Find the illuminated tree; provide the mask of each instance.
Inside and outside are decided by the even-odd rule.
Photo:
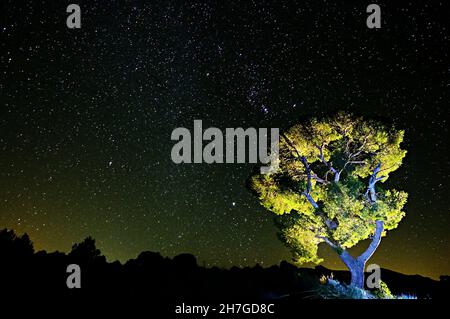
[[[295,262],[300,264],[308,262],[319,263],[323,260],[318,257],[318,244],[326,243],[339,254],[340,258],[351,272],[351,284],[360,288],[364,288],[364,271],[366,262],[374,253],[387,231],[396,228],[405,214],[402,210],[408,196],[404,191],[384,190],[376,186],[378,182],[383,183],[401,164],[406,152],[399,147],[405,133],[375,121],[371,121],[340,112],[337,116],[319,120],[314,118],[306,123],[295,125],[280,136],[279,167],[276,172],[269,174],[258,174],[251,177],[251,188],[255,191],[264,207],[280,216],[276,219],[280,238],[292,251]],[[358,257],[351,256],[346,250],[367,238],[372,238],[368,248]]]

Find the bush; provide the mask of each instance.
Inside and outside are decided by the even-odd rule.
[[[382,281],[380,281],[380,287],[371,292],[371,293],[379,299],[394,299],[395,297],[391,292],[386,283]]]
[[[349,285],[342,284],[338,281],[333,279],[328,278],[327,283],[320,288],[319,294],[321,298],[328,299],[376,299],[376,297],[366,290],[362,289]]]
[[[343,284],[338,281],[328,277],[323,276],[319,279],[322,284],[318,291],[319,297],[325,299],[417,299],[415,296],[402,294],[398,296],[393,295],[387,285],[387,284],[380,280],[380,287],[372,292],[349,285]]]

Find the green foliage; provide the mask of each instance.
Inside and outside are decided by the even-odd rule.
[[[374,121],[367,120],[344,113],[340,113],[333,117],[322,119],[313,119],[305,123],[295,125],[281,135],[279,154],[280,165],[278,171],[268,175],[258,174],[251,177],[251,187],[258,196],[261,203],[265,208],[279,216],[280,239],[292,250],[295,259],[298,263],[311,262],[319,263],[321,259],[317,256],[318,245],[326,239],[331,241],[340,249],[349,248],[370,237],[375,232],[375,220],[384,221],[384,232],[396,228],[405,214],[402,210],[408,196],[404,191],[376,189],[376,201],[370,201],[366,194],[369,180],[378,164],[382,164],[378,176],[381,182],[385,182],[393,171],[399,168],[406,153],[400,146],[403,140],[404,132]],[[303,161],[305,158],[309,165],[311,187],[309,194],[319,208],[315,209],[304,193],[308,191],[308,171]],[[340,178],[336,182],[334,170],[340,172]]]
[[[257,175],[252,180],[252,188],[257,191],[261,199],[261,204],[267,209],[279,215],[289,212],[293,210],[300,211],[307,215],[311,215],[314,210],[305,197],[300,194],[297,190],[288,188],[284,186],[283,182],[277,181],[275,176],[263,175]]]
[[[379,299],[392,299],[396,297],[391,293],[391,292],[386,283],[382,281],[380,281],[380,287],[372,292],[372,294],[376,296]]]
[[[310,262],[313,263],[319,263],[324,261],[317,256],[318,245],[321,241],[316,237],[317,233],[314,229],[308,228],[312,224],[320,224],[320,220],[312,216],[310,218],[299,218],[295,215],[291,215],[277,220],[280,231],[278,234],[280,239],[284,242],[287,247],[291,249],[293,256],[293,262],[296,264],[301,264]],[[302,236],[298,236],[301,232]]]

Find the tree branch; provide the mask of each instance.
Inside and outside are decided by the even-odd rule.
[[[351,153],[349,149],[349,146],[352,141],[349,138],[346,144],[346,148],[345,152],[348,156],[347,161],[343,167],[339,172],[340,175],[343,171],[344,171],[348,164],[365,164],[365,160],[357,160],[357,158],[363,151],[366,144],[367,140],[369,137],[369,135],[366,135],[362,143],[355,153]]]
[[[298,158],[301,158],[301,156],[297,149],[295,147],[287,136],[283,133],[281,135],[285,140],[290,148],[292,148],[296,154],[297,154]]]
[[[371,177],[370,178],[368,187],[366,192],[365,195],[370,203],[373,204],[376,202],[377,198],[375,187],[375,184],[379,181],[386,177],[385,176],[377,177],[377,175],[380,171],[381,167],[381,161],[375,168]]]
[[[342,260],[347,267],[348,269],[352,269],[354,266],[356,261],[355,258],[352,257],[345,249],[341,251],[338,251],[340,259]]]
[[[327,238],[322,236],[317,236],[315,237],[324,241],[326,243],[332,248],[336,250],[340,249],[340,247]]]
[[[332,241],[325,237],[321,236],[316,236],[317,238],[322,240],[326,243],[334,250],[338,253],[340,258],[349,269],[352,269],[356,261],[350,254],[346,250],[334,243]]]
[[[362,160],[363,161],[350,161],[346,163],[353,164],[365,164],[366,162]]]
[[[374,235],[370,244],[366,251],[357,258],[358,261],[362,261],[364,263],[370,258],[375,251],[379,245],[381,240],[381,236],[384,228],[384,222],[381,220],[377,220]],[[375,188],[376,183],[386,177],[384,176],[377,177],[377,176],[381,169],[381,161],[374,169],[372,174],[369,180],[369,184],[366,192],[366,196],[368,200],[372,205],[376,203],[377,199],[377,196]]]
[[[379,245],[381,241],[381,236],[384,228],[384,224],[382,220],[377,220],[376,222],[376,226],[373,238],[369,246],[364,253],[363,253],[356,259],[363,262],[364,263],[371,257]]]
[[[310,193],[312,187],[311,180],[311,170],[309,165],[305,157],[303,156],[302,155],[301,160],[302,162],[305,168],[305,169],[307,176],[307,188],[306,192],[309,193]]]
[[[318,205],[311,196],[310,194],[311,188],[312,190],[311,177],[311,170],[309,165],[305,157],[303,156],[302,155],[301,160],[302,162],[305,168],[305,169],[307,176],[307,187],[303,194],[308,200],[315,209],[318,209],[319,207]]]
[[[293,146],[291,141],[289,139],[285,134],[281,134],[281,135],[285,140],[290,148],[295,152],[302,162],[305,168],[305,169],[307,176],[307,186],[306,190],[301,193],[307,198],[307,199],[313,207],[317,210],[319,207],[310,194],[311,188],[312,190],[312,185],[311,180],[312,176],[310,167],[307,161],[305,156],[300,155],[300,154],[297,149]]]
[[[313,174],[312,173],[311,178],[315,180],[319,183],[324,184],[329,184],[329,182],[328,181],[321,178],[316,175],[318,174]]]
[[[340,172],[337,171],[331,164],[326,161],[323,155],[323,145],[320,147],[316,145],[316,147],[319,151],[319,157],[322,162],[323,163],[334,173],[335,179],[334,177],[334,182],[338,182],[340,177]]]
[[[304,166],[307,177],[307,185],[306,190],[302,192],[302,193],[313,207],[316,210],[315,215],[322,217],[325,223],[329,229],[336,229],[337,225],[336,223],[327,219],[323,213],[319,211],[319,206],[315,200],[314,200],[310,194],[312,187],[311,179],[313,178],[322,183],[328,183],[328,181],[319,178],[316,174],[312,174],[310,166],[305,156],[302,156],[292,144],[288,137],[283,134],[281,136],[284,138],[288,145],[290,147],[294,150],[300,159]]]

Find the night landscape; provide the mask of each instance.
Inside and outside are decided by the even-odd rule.
[[[14,301],[59,299],[92,302],[99,299],[130,300],[136,307],[151,305],[165,316],[236,317],[240,314],[220,314],[220,304],[256,304],[258,317],[284,317],[302,307],[329,305],[422,305],[448,300],[450,283],[448,103],[450,82],[448,5],[443,2],[384,2],[336,1],[78,1],[74,7],[67,1],[6,1],[2,2],[1,39],[0,186],[0,294]],[[381,9],[381,19],[367,18]],[[274,304],[274,313],[266,312],[268,304]]]

